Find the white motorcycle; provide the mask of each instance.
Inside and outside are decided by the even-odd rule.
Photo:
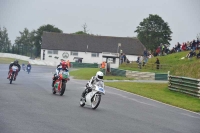
[[[104,85],[103,81],[99,81],[95,83],[92,87],[92,91],[86,94],[85,99],[81,98],[80,101],[80,106],[83,107],[84,105],[88,105],[92,107],[92,109],[96,109],[99,105],[101,100],[101,95],[105,95]]]

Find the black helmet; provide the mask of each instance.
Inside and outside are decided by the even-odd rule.
[[[14,64],[18,64],[18,60],[16,60],[15,59]]]

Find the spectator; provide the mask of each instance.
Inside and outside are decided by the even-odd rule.
[[[145,47],[143,54],[144,58],[143,62],[143,66],[147,63],[148,59],[148,53]]]
[[[157,59],[155,63],[157,64],[157,69],[159,69],[160,62],[158,58]]]
[[[194,56],[196,56],[196,52],[192,49],[191,50],[186,56],[189,60],[190,59]]]
[[[187,46],[187,50],[190,50],[191,49],[190,42],[188,40],[186,44]]]
[[[195,49],[196,51],[196,44],[195,40],[193,40],[192,45],[193,52]]]
[[[200,49],[199,52],[196,57],[198,58],[196,59],[200,58]]]
[[[162,44],[161,49],[162,47],[162,56],[165,55],[165,51],[166,47],[165,44]]]
[[[104,60],[101,64],[101,68],[103,68],[104,69],[106,65],[106,62]]]
[[[123,53],[121,53],[120,60],[120,64],[124,63],[123,62],[123,58],[124,60],[123,55]]]
[[[159,56],[160,52],[160,46],[158,46],[158,48],[156,50],[156,56]]]
[[[149,50],[148,53],[148,58],[152,58],[154,56],[151,54],[151,50]]]
[[[197,39],[197,48],[199,51],[200,47],[200,42],[198,38]]]
[[[181,45],[178,41],[177,46],[177,52],[180,52],[181,50]]]
[[[174,47],[173,47],[171,51],[169,52],[171,53],[175,53],[176,51]]]
[[[184,51],[186,50],[186,43],[183,43],[181,48],[183,52]]]
[[[143,60],[143,56],[140,56],[139,59],[139,64],[138,64],[140,69],[141,69]]]
[[[169,49],[169,45],[167,43],[165,46],[165,53],[168,54],[169,54],[170,50]]]
[[[127,62],[127,58],[125,54],[123,52],[123,62]]]
[[[137,60],[136,62],[139,63],[139,61],[140,57],[138,55]]]

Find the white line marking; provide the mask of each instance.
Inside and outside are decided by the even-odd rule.
[[[199,115],[200,115],[200,113],[197,113],[186,109],[180,108],[175,106],[160,102],[161,101],[157,101],[153,99],[149,98],[139,95],[132,93],[122,90],[112,87],[109,86],[105,86],[111,89],[113,89],[124,92],[130,94],[138,96],[152,101],[162,104],[173,107],[179,109],[189,112]],[[78,82],[74,81],[73,80],[74,83],[81,84],[82,86],[83,83]],[[150,104],[146,104],[151,106],[158,107]],[[129,98],[127,99],[134,100],[130,98]],[[145,104],[147,103],[139,102]],[[126,97],[125,95],[124,97]],[[171,111],[170,109],[169,111]]]
[[[193,116],[188,114],[180,113],[183,115],[195,118],[200,119],[200,117]]]
[[[138,96],[143,98],[157,102],[162,104],[170,106],[176,108],[190,112],[195,114],[200,115],[200,113],[198,113],[185,109],[181,108],[171,105],[164,103],[163,103],[159,101],[157,101],[153,99],[149,98],[139,95],[132,93],[122,90],[118,89],[108,86],[106,87],[108,87],[112,89],[113,89],[127,93]]]

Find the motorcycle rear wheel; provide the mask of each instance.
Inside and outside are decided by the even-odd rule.
[[[15,74],[12,74],[10,80],[10,84],[12,84],[13,79],[14,75]]]

